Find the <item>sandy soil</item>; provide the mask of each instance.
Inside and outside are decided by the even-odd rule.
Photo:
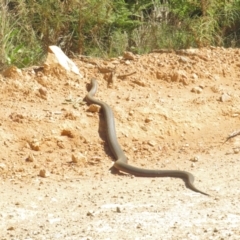
[[[0,240],[17,239],[70,239],[180,239],[240,239],[240,151],[240,138],[237,134],[240,129],[240,49],[213,48],[192,49],[176,52],[156,51],[147,55],[139,56],[128,53],[121,57],[108,60],[91,58],[82,56],[73,60],[77,65],[84,77],[80,78],[57,68],[35,67],[22,70],[12,69],[10,74],[4,73],[0,76],[0,92],[1,96],[0,109],[0,179],[1,200],[0,205]],[[196,187],[208,193],[209,197],[194,192],[187,188],[181,179],[169,178],[141,178],[122,173],[113,175],[110,171],[114,159],[107,145],[103,115],[98,110],[87,105],[83,100],[89,86],[90,80],[94,77],[99,81],[99,87],[96,97],[109,104],[114,111],[117,131],[119,141],[129,159],[129,164],[150,169],[177,169],[189,171],[194,174]],[[235,131],[236,135],[226,141]]]

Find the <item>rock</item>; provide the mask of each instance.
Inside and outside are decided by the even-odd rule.
[[[195,73],[193,73],[192,76],[193,79],[196,80],[198,79],[198,75]]]
[[[47,170],[43,169],[42,168],[39,172],[39,176],[45,178],[50,176],[50,174]]]
[[[35,159],[32,153],[30,153],[28,157],[26,159],[27,162],[34,162],[35,160]]]
[[[121,211],[120,207],[116,207],[116,211],[117,213],[121,213]]]
[[[193,88],[192,88],[191,92],[198,93],[199,94],[204,90],[200,87],[195,87]]]
[[[220,93],[222,90],[222,88],[216,85],[215,85],[211,87],[212,92],[215,93]]]
[[[146,83],[142,80],[135,80],[132,82],[140,86],[145,87],[146,85]]]
[[[30,143],[29,141],[29,144],[32,150],[37,151],[41,150],[40,149],[40,143],[37,139],[33,139]]]
[[[64,128],[63,130],[62,128],[61,135],[62,136],[66,136],[70,138],[74,138],[75,134],[74,135],[73,129],[69,128]]]
[[[87,161],[87,157],[81,153],[73,153],[72,156],[72,162],[75,163],[86,163]]]
[[[148,145],[153,146],[157,145],[156,144],[156,142],[151,140],[149,142],[148,140]]]
[[[186,71],[182,70],[178,70],[176,71],[172,71],[172,73],[170,75],[171,81],[176,82],[183,82],[187,79],[187,75]]]
[[[91,210],[87,212],[87,216],[94,216],[94,211]]]
[[[132,109],[129,113],[129,116],[133,116],[134,115],[134,111]]]
[[[6,229],[9,231],[11,231],[15,229],[13,226],[11,226]]]
[[[188,63],[189,61],[190,60],[185,57],[181,56],[180,55],[179,62]]]
[[[91,104],[87,110],[87,112],[93,112],[91,113],[99,112],[100,108],[100,106],[93,104]]]
[[[224,92],[220,98],[221,103],[222,102],[226,102],[231,100],[231,97],[227,94],[225,93]]]
[[[124,59],[129,60],[133,60],[137,57],[131,52],[126,52],[128,51],[124,52],[124,56],[123,54]]]
[[[51,71],[52,68],[61,68],[66,70],[67,71],[72,72],[78,75],[79,75],[80,78],[83,78],[83,75],[80,73],[78,68],[73,61],[66,56],[62,50],[58,47],[53,45],[54,46],[49,46],[48,50],[48,54],[47,59],[44,64],[44,70]]]
[[[191,158],[190,161],[194,162],[198,162],[199,161],[199,157],[197,156],[195,156]]]
[[[145,123],[148,123],[152,121],[153,119],[151,117],[147,117],[145,120]]]
[[[234,154],[238,154],[240,150],[239,148],[236,148],[232,151],[234,151]]]
[[[47,96],[47,89],[43,87],[42,87],[38,89],[39,93],[44,96]]]
[[[7,168],[6,164],[2,163],[0,163],[0,169],[4,170],[8,169]]]

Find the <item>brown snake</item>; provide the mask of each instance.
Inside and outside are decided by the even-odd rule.
[[[91,83],[91,89],[84,99],[91,104],[95,104],[100,105],[102,110],[103,110],[106,123],[107,133],[107,138],[110,149],[116,159],[115,163],[114,163],[113,167],[123,172],[131,174],[131,175],[147,177],[171,177],[180,178],[184,180],[188,188],[196,192],[209,196],[210,195],[198,189],[193,185],[194,180],[194,176],[190,173],[185,171],[175,170],[153,170],[140,168],[132,166],[127,163],[127,158],[118,142],[116,134],[115,124],[114,117],[112,110],[107,104],[101,101],[94,98],[95,92],[96,94],[98,84],[96,80],[92,78]]]

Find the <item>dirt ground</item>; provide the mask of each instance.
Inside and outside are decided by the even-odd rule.
[[[5,72],[0,75],[0,148],[0,194],[0,240],[87,239],[118,239],[129,240],[162,239],[166,240],[203,239],[235,240],[240,238],[240,134],[240,64],[240,49],[211,48],[192,49],[175,52],[160,50],[141,56],[126,53],[121,57],[107,60],[81,56],[73,60],[82,74],[82,78],[73,73],[68,73],[58,67],[50,68],[46,65],[19,70],[12,67],[10,73]],[[191,172],[195,177],[195,186],[212,196],[208,197],[192,191],[186,187],[183,180],[174,178],[141,178],[122,173],[112,174],[110,170],[114,160],[106,141],[105,122],[101,111],[86,104],[83,100],[89,89],[91,78],[97,78],[99,85],[96,98],[108,103],[114,110],[118,140],[132,165],[152,169],[177,169]]]

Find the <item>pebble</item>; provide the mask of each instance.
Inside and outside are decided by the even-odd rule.
[[[15,229],[12,225],[11,227],[8,227],[7,230],[11,231]]]
[[[39,172],[39,176],[45,178],[50,176],[50,174],[47,170],[43,169],[42,168]]]
[[[32,150],[39,151],[40,149],[40,143],[37,139],[33,139],[29,144]]]
[[[72,155],[72,162],[75,163],[80,163],[78,162],[86,163],[87,161],[87,157],[85,156],[81,153],[75,153],[73,154]]]
[[[134,115],[134,111],[132,109],[129,113],[130,116],[133,116]]]
[[[202,93],[203,89],[200,87],[196,87],[192,88],[191,92],[198,93],[198,94]]]
[[[93,112],[91,113],[99,112],[100,106],[93,104],[91,104],[87,110],[87,112]]]
[[[190,60],[185,57],[181,56],[180,55],[179,61],[184,63],[188,63],[189,61]]]
[[[94,216],[94,212],[92,211],[88,211],[87,214],[87,216]]]
[[[133,81],[134,83],[140,86],[145,87],[146,85],[146,83],[142,80],[137,80]]]
[[[156,144],[156,142],[151,140],[149,142],[148,140],[148,145],[153,146],[157,145]]]
[[[8,169],[7,168],[6,164],[2,163],[0,163],[0,169],[4,170]]]
[[[35,159],[32,153],[30,153],[28,157],[26,159],[27,162],[34,162],[35,160]]]
[[[235,148],[234,151],[235,154],[238,154],[240,150],[238,149],[240,148]]]
[[[61,133],[61,136],[66,136],[70,138],[74,138],[75,134],[74,136],[74,133],[72,129],[66,129],[68,128],[64,129],[63,129]]]
[[[231,97],[227,94],[225,93],[224,92],[220,98],[221,103],[222,102],[226,102],[231,100]]]
[[[148,116],[145,120],[146,123],[148,123],[152,121],[153,119],[149,117]]]
[[[42,87],[38,89],[39,93],[44,96],[47,96],[47,89],[44,87]]]
[[[198,162],[199,161],[199,157],[197,156],[195,156],[191,158],[190,161],[194,162]]]
[[[117,213],[121,213],[121,211],[120,207],[116,207],[116,211]]]
[[[123,57],[125,58],[123,59],[130,60],[134,60],[135,59],[135,55],[131,52],[126,52],[128,51],[124,52]]]

